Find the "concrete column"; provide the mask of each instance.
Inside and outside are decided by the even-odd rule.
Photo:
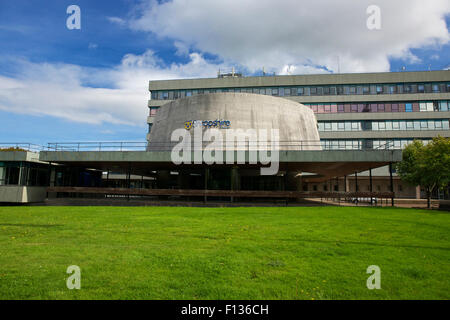
[[[54,187],[56,183],[55,184],[56,178],[56,167],[50,165],[49,170],[49,182],[48,182],[50,187]],[[46,198],[56,198],[57,194],[56,192],[47,192]]]
[[[240,183],[238,167],[232,167],[231,169],[230,180],[231,178],[230,185],[232,191],[239,190],[240,190]],[[234,197],[231,197],[231,202],[234,202]]]
[[[209,168],[205,168],[204,171],[204,190],[208,190],[208,186],[209,172]],[[204,199],[205,204],[207,201],[207,197],[205,194]]]
[[[416,195],[416,199],[421,199],[421,188],[419,184],[418,187],[417,185],[415,191]]]
[[[393,192],[394,192],[394,185],[393,178],[392,167],[392,163],[389,163],[390,182],[390,191]],[[394,197],[392,197],[391,200],[391,205],[394,206]]]

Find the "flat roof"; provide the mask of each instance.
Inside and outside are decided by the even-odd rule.
[[[189,89],[215,88],[238,87],[288,86],[309,85],[329,85],[348,84],[371,83],[375,84],[388,83],[425,82],[443,82],[450,81],[450,70],[441,70],[439,71],[422,71],[400,72],[362,73],[334,74],[281,75],[277,76],[254,76],[246,77],[212,78],[182,79],[149,81],[149,90],[166,90]]]

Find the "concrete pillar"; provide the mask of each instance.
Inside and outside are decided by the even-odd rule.
[[[204,171],[204,190],[208,190],[209,171],[209,168],[205,168]],[[205,204],[207,201],[207,197],[205,194],[204,199]]]
[[[346,175],[345,177],[344,175],[344,190],[345,192],[349,192],[349,180]]]
[[[421,188],[419,184],[418,187],[417,185],[415,191],[416,195],[416,199],[421,199]]]
[[[55,166],[51,166],[51,164],[49,164],[49,179],[48,183],[50,187],[54,187],[56,183],[55,184],[56,178],[56,168]],[[57,194],[56,192],[47,192],[47,198],[56,198]]]
[[[230,177],[231,181],[230,182],[231,191],[240,190],[240,183],[238,167],[237,168],[236,166],[231,168],[231,172]],[[231,197],[231,202],[234,202],[234,197]]]
[[[392,167],[392,163],[389,163],[390,182],[390,191],[393,192],[394,192],[394,188],[393,175],[392,171],[393,171]],[[394,206],[394,197],[392,197],[391,200],[391,205]]]

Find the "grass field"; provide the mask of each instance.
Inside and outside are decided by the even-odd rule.
[[[409,209],[340,207],[271,208],[190,208],[146,207],[0,207],[0,299],[341,299],[450,299],[450,214],[443,212]],[[69,265],[78,265],[81,269],[81,290],[69,290],[66,286],[66,270]],[[381,269],[381,290],[368,290],[366,286],[367,275],[366,270],[369,265],[378,265]]]

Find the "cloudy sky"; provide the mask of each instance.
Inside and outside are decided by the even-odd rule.
[[[377,72],[407,70],[441,70],[450,66],[450,1],[446,0],[216,0],[177,0],[167,1],[145,0],[57,0],[0,0],[0,142],[29,142],[41,144],[66,141],[145,141],[148,92],[148,80],[205,77],[215,77],[219,68],[223,70],[233,67],[247,75],[260,75],[263,67],[267,71],[282,74]],[[66,25],[68,5],[77,4],[81,10],[81,29],[68,29]],[[381,29],[370,30],[367,26],[369,15],[366,8],[375,4],[381,9]]]

